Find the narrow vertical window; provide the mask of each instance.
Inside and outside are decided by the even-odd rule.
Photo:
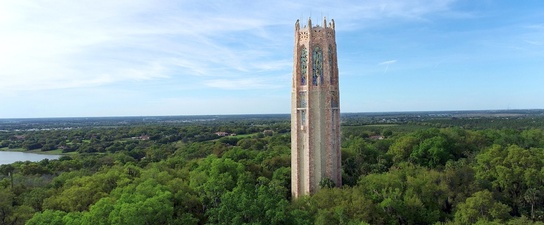
[[[305,108],[307,107],[306,92],[304,91],[300,91],[302,92],[299,92],[298,108]]]
[[[323,82],[323,64],[322,66],[323,60],[323,54],[321,49],[319,46],[315,46],[313,50],[312,57],[313,62],[312,65],[312,85],[317,86],[319,82],[320,79],[321,83]]]
[[[339,106],[339,101],[338,92],[334,91],[331,91],[331,108],[338,108]]]
[[[333,56],[333,52],[332,45],[329,45],[328,49],[328,53],[329,71],[330,83],[331,85],[334,84],[335,80],[334,79],[334,69],[333,64],[334,66],[333,60],[334,62]]]
[[[306,85],[307,75],[307,54],[308,56],[307,49],[304,47],[302,47],[300,54],[300,77],[301,85]]]
[[[306,112],[305,110],[301,110],[300,113],[301,126],[305,126],[306,122]]]

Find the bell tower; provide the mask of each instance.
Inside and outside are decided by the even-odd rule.
[[[320,182],[328,183],[332,182],[337,186],[341,186],[342,179],[341,172],[340,127],[340,115],[338,74],[334,19],[328,23],[324,17],[322,25],[312,25],[312,20],[308,19],[308,24],[301,27],[298,20],[295,25],[294,63],[292,85],[291,126],[291,160],[292,194],[295,198],[304,195],[315,193],[320,187]]]

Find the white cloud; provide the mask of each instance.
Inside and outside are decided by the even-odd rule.
[[[379,65],[389,65],[397,62],[397,60],[387,60],[389,61],[385,61],[378,64]]]
[[[322,16],[336,19],[339,32],[367,27],[382,19],[401,18],[405,20],[422,20],[429,14],[447,12],[453,0],[409,0],[405,1],[387,0],[377,1],[371,0],[357,1],[347,0],[319,2],[310,1],[294,2],[288,0],[251,2],[239,0],[198,1],[104,0],[60,0],[56,1],[36,0],[31,1],[17,0],[0,1],[0,93],[14,96],[50,90],[108,87],[113,88],[126,88],[127,84],[151,82],[211,90],[219,89],[230,90],[255,90],[268,89],[272,90],[290,85],[293,29],[295,20],[312,17],[316,25]]]
[[[391,65],[397,62],[397,60],[387,60],[389,61],[385,61],[378,64],[380,66],[385,66],[384,72],[385,74],[388,70],[390,65]]]
[[[367,1],[359,2],[347,1],[323,3],[308,11],[307,2],[293,3],[289,1],[260,1],[256,2],[238,1],[191,1],[177,2],[140,0],[136,1],[17,1],[10,0],[0,3],[0,78],[2,82],[0,89],[26,89],[63,88],[105,84],[130,80],[160,79],[169,77],[173,67],[181,67],[185,76],[221,76],[227,74],[243,73],[249,75],[255,70],[269,71],[290,69],[290,46],[282,44],[291,38],[291,30],[282,28],[278,34],[273,27],[291,25],[300,12],[312,13],[327,12],[345,25],[359,23],[361,18],[396,17],[418,18],[428,13],[447,10],[450,1]],[[278,53],[286,53],[279,59],[273,60],[278,45],[283,47]],[[315,19],[321,16],[312,15]]]

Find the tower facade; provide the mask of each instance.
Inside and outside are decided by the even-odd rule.
[[[342,179],[341,174],[340,125],[339,86],[338,81],[337,55],[335,37],[335,25],[333,19],[328,25],[325,18],[322,25],[313,26],[310,18],[308,24],[301,27],[298,20],[295,25],[294,65],[293,70],[291,120],[291,154],[292,196],[296,197],[314,193],[320,188],[320,182],[333,182],[337,186],[341,186]]]

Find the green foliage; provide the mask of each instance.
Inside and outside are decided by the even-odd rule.
[[[66,215],[67,213],[62,211],[44,210],[46,211],[36,213],[31,219],[27,221],[26,225],[65,225],[66,223],[63,219]]]
[[[298,201],[307,201],[307,204],[311,206],[307,210],[314,214],[314,219],[316,224],[361,224],[367,221],[373,221],[379,217],[370,199],[358,189],[354,188],[330,188],[326,189],[323,189],[307,200],[303,199]]]
[[[467,198],[465,203],[459,204],[457,212],[455,214],[455,220],[460,224],[473,224],[477,222],[482,223],[482,221],[491,221],[493,220],[504,221],[510,217],[508,213],[511,209],[506,205],[501,203],[493,199],[491,192],[485,190],[474,193],[472,197]]]
[[[406,135],[408,136],[403,136],[396,140],[393,145],[392,144],[387,153],[393,156],[393,158],[392,156],[393,162],[398,163],[402,162],[407,161],[411,154],[412,154],[412,150],[419,144],[419,140],[417,138],[410,135]]]
[[[80,177],[71,179],[59,189],[58,189],[56,194],[44,200],[43,204],[45,209],[60,210],[67,212],[82,211],[88,210],[89,206],[93,204],[102,198],[107,196],[111,191],[117,187],[117,185],[124,182],[125,178],[128,179],[128,175],[123,173],[120,167],[116,167],[102,171],[91,176]]]
[[[476,182],[475,172],[471,165],[467,162],[466,158],[458,161],[449,161],[441,175],[443,181],[448,189],[447,193],[448,199],[444,206],[444,211],[447,213],[452,213],[453,207],[464,201],[474,193],[480,189]]]
[[[221,196],[228,191],[230,191],[236,186],[238,182],[246,182],[247,176],[244,166],[240,163],[235,162],[229,159],[222,158],[218,158],[214,156],[209,156],[202,161],[194,170],[190,172],[190,186],[202,194],[202,200],[205,206],[212,207],[217,207],[221,201]]]
[[[544,118],[519,118],[515,119],[491,118],[442,118],[392,115],[364,118],[351,115],[343,118],[342,155],[343,185],[340,189],[328,179],[321,180],[321,190],[310,196],[291,199],[290,140],[288,119],[254,120],[241,118],[233,121],[207,121],[200,123],[176,123],[171,121],[159,123],[135,122],[126,126],[122,123],[93,121],[100,126],[70,126],[80,128],[31,130],[20,125],[7,125],[15,129],[0,133],[0,149],[11,147],[41,150],[58,149],[77,154],[65,155],[57,160],[46,160],[39,162],[20,162],[8,165],[0,165],[0,224],[280,224],[544,224]],[[238,133],[238,136],[218,137],[215,132]],[[60,126],[42,125],[54,129]],[[264,135],[263,130],[273,130]]]
[[[336,185],[333,180],[330,179],[325,177],[325,178],[322,179],[319,183],[320,188],[332,188],[336,186]]]
[[[538,199],[538,194],[543,190],[544,180],[544,174],[542,169],[544,165],[544,149],[540,149],[534,148],[524,149],[516,145],[511,145],[507,147],[503,147],[498,145],[494,145],[476,157],[476,176],[486,186],[495,190],[500,199],[505,203],[512,208],[514,215],[519,215],[528,210],[527,206],[531,206],[531,217],[534,217],[534,208],[535,204],[540,203],[542,199]]]
[[[103,198],[92,207],[89,212],[84,214],[82,220],[82,224],[168,224],[173,221],[173,210],[172,193],[168,191],[165,187],[152,180],[147,180],[138,185],[134,184],[121,188],[116,189],[109,197]]]
[[[514,219],[509,220],[507,224],[510,225],[544,225],[544,222],[531,220],[526,217],[522,216],[523,217],[512,218]]]
[[[385,154],[385,151],[378,148],[379,145],[384,142],[384,140],[373,143],[359,137],[354,137],[352,138],[348,138],[343,144],[342,154],[343,176],[344,184],[351,185],[355,185],[360,176],[363,176],[372,173],[378,173],[387,171],[391,161],[389,156]]]
[[[421,167],[408,164],[403,164],[401,168],[396,168],[386,173],[380,174],[371,174],[361,179],[358,186],[364,194],[370,198],[375,205],[376,211],[380,214],[379,218],[375,218],[369,223],[386,223],[429,224],[440,220],[444,220],[446,215],[443,213],[442,208],[447,199],[447,186],[443,183],[439,172]]]
[[[225,193],[221,198],[221,203],[215,208],[210,209],[207,213],[209,217],[208,224],[246,224],[250,223],[255,224],[291,224],[292,220],[288,210],[289,202],[283,197],[284,187],[278,185],[274,182],[271,182],[264,177],[260,177],[255,184],[245,182],[241,182],[230,192]]]
[[[450,153],[451,152],[449,144],[447,139],[441,136],[436,136],[431,138],[426,139],[420,144],[418,148],[413,151],[410,155],[413,161],[421,165],[427,166],[432,168],[436,167],[440,165],[444,165],[447,161],[451,159],[452,157]]]

